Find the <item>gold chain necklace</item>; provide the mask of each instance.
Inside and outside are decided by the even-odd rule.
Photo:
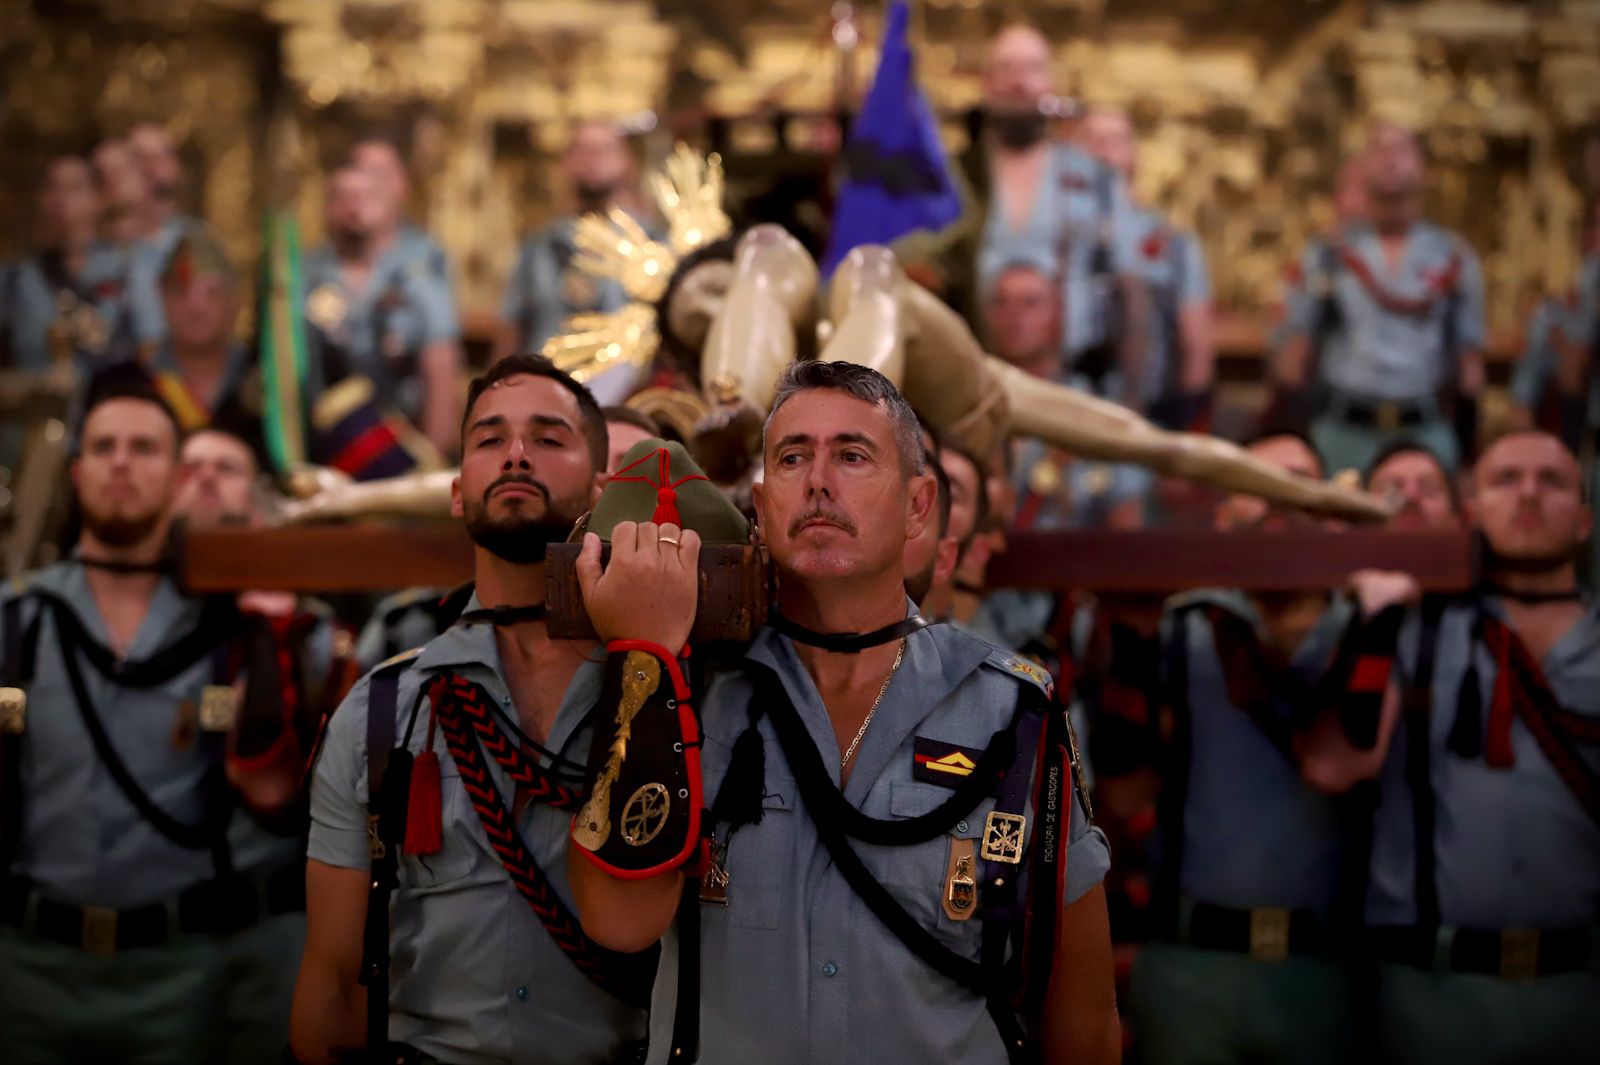
[[[893,664],[880,689],[869,711],[853,739],[841,758],[841,772],[847,767],[863,738],[876,713],[889,685],[902,662],[907,639],[902,636]]]

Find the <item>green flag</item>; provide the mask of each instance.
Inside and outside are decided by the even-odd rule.
[[[301,279],[300,246],[297,222],[289,209],[270,212],[265,223],[260,368],[263,386],[263,427],[268,454],[280,473],[306,461],[305,393],[308,363],[306,328],[300,297]]]

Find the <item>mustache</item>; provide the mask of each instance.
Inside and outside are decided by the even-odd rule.
[[[550,492],[547,486],[528,474],[511,472],[504,474],[491,483],[485,490],[483,494],[483,499],[486,504],[491,494],[500,487],[510,484],[519,484],[536,489],[547,504],[551,500]]]
[[[857,535],[858,529],[855,523],[847,516],[840,512],[824,506],[819,503],[808,509],[790,523],[787,534],[791,537],[797,536],[807,524],[819,520],[825,521],[838,527],[850,535]]]

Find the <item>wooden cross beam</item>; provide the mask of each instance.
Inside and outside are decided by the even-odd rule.
[[[1368,567],[1409,572],[1429,591],[1461,591],[1476,581],[1476,553],[1471,533],[1300,529],[1278,532],[1225,533],[1177,530],[1033,532],[1011,534],[1008,551],[989,565],[989,587],[1059,590],[1075,589],[1106,594],[1165,594],[1201,587],[1233,587],[1251,591],[1312,591],[1340,587],[1352,571]],[[274,589],[308,593],[377,592],[415,586],[452,587],[472,577],[472,548],[459,524],[437,522],[213,530],[187,534],[179,547],[180,579],[194,593],[223,593],[254,589]]]

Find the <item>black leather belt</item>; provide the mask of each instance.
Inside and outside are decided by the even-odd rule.
[[[1451,933],[1449,950],[1442,955],[1436,950],[1437,936],[1431,928],[1393,927],[1368,930],[1373,953],[1382,960],[1425,971],[1441,968],[1451,973],[1493,975],[1514,980],[1576,972],[1588,967],[1593,948],[1593,934],[1589,928],[1552,930],[1518,929],[1502,930],[1458,929]]]
[[[205,881],[180,893],[175,899],[127,909],[66,904],[43,896],[32,883],[22,878],[10,878],[0,885],[0,921],[45,940],[98,953],[106,953],[159,946],[176,934],[229,934],[251,927],[268,917],[305,910],[304,867],[297,863],[264,876]],[[27,920],[32,903],[32,921]]]
[[[1368,400],[1339,395],[1335,395],[1330,406],[1330,412],[1347,423],[1387,431],[1418,426],[1436,415],[1436,408],[1431,404],[1400,400]]]
[[[1327,946],[1323,919],[1316,912],[1268,907],[1249,909],[1235,909],[1198,901],[1193,904],[1183,942],[1197,948],[1247,954],[1256,960],[1279,961],[1291,956],[1317,953]]]

